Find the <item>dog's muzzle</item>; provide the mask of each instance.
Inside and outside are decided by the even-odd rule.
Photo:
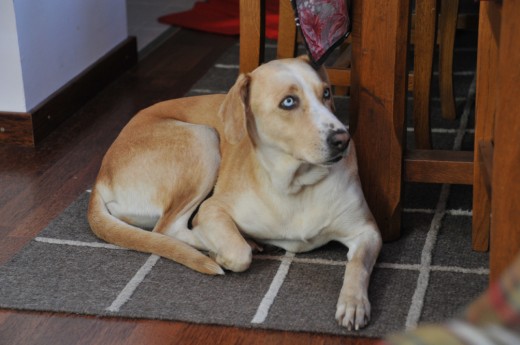
[[[340,130],[333,131],[328,135],[327,139],[327,143],[329,151],[329,156],[330,158],[327,163],[331,164],[337,162],[343,158],[344,153],[348,147],[350,140],[350,136],[348,132],[343,129],[338,129]]]

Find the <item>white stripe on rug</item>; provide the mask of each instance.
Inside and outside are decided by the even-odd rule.
[[[294,257],[291,261],[292,263],[305,264],[329,265],[332,266],[345,266],[347,262],[343,261],[331,260],[327,259],[313,258],[304,258]],[[280,255],[255,255],[253,259],[262,260],[282,261],[287,257]]]
[[[152,254],[147,260],[123,289],[112,303],[106,310],[112,312],[118,312],[123,305],[129,300],[137,288],[145,278],[159,260],[160,256]]]
[[[488,268],[466,268],[450,266],[442,266],[434,265],[430,267],[432,271],[449,272],[468,274],[489,275],[489,271],[490,272]]]
[[[472,215],[472,210],[454,209],[450,209],[445,211],[447,215],[454,216],[467,216],[471,217]],[[405,208],[404,207],[403,212],[408,213],[421,213],[434,214],[436,210],[432,209],[424,209],[416,208],[418,209],[412,208]]]
[[[454,266],[448,266],[432,265],[430,267],[432,271],[454,272],[457,273],[469,274],[488,275],[489,273],[489,269],[480,267],[474,268],[469,268]],[[301,264],[330,265],[328,266],[345,266],[347,262],[343,261],[326,259],[316,258],[306,258],[296,257],[292,259],[292,263]],[[383,269],[410,270],[420,271],[422,265],[416,264],[387,263],[376,263],[375,267]],[[285,256],[279,255],[255,255],[254,260],[265,260],[280,261],[284,260]]]
[[[224,69],[239,69],[239,65],[233,64],[215,64],[214,66],[215,68]]]
[[[457,134],[459,129],[445,128],[431,128],[431,133],[440,134]],[[412,127],[407,127],[406,130],[410,133],[415,131],[416,130]],[[467,128],[466,133],[473,134],[475,133],[475,130],[473,129],[468,129]]]
[[[267,317],[269,310],[275,299],[285,279],[295,255],[294,253],[290,252],[286,252],[276,274],[275,275],[267,292],[264,296],[251,322],[251,323],[258,324],[263,323]]]
[[[437,238],[438,233],[445,213],[445,209],[449,195],[450,189],[450,185],[444,184],[441,191],[435,214],[432,220],[421,255],[421,261],[419,275],[414,293],[407,317],[405,326],[406,330],[409,330],[416,327],[423,309],[425,295],[429,284],[429,279],[431,267],[432,254]]]
[[[421,267],[415,290],[407,317],[405,327],[408,330],[415,328],[418,324],[423,309],[424,301],[429,282],[433,250],[436,242],[438,233],[444,216],[446,212],[446,207],[450,191],[450,184],[443,184],[431,225],[427,235],[421,256]],[[465,131],[467,127],[469,116],[475,96],[476,88],[476,78],[474,77],[469,89],[464,109],[460,119],[459,130],[454,141],[453,150],[460,150]]]
[[[450,272],[466,274],[489,275],[489,269],[480,267],[474,268],[468,268],[462,267],[452,266],[430,265],[430,271]],[[375,267],[378,268],[396,269],[405,270],[421,270],[421,265],[417,264],[410,264],[388,263],[377,263]]]
[[[128,250],[128,249],[114,245],[106,243],[96,242],[88,242],[72,240],[68,240],[52,238],[42,237],[37,237],[33,240],[39,242],[51,244],[55,244],[75,246],[84,247],[98,248],[111,249],[124,250]]]

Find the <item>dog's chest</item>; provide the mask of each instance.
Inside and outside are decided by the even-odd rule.
[[[324,235],[331,224],[336,219],[337,207],[333,200],[320,198],[320,193],[310,193],[306,195],[292,196],[282,196],[275,192],[262,195],[255,194],[251,192],[243,195],[233,208],[233,217],[240,230],[250,237],[260,240],[287,240],[307,242]]]

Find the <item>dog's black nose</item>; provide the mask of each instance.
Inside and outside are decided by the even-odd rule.
[[[327,139],[327,141],[330,151],[330,157],[334,157],[344,152],[347,148],[350,140],[350,136],[346,130],[340,129],[342,130],[337,130],[330,133]]]

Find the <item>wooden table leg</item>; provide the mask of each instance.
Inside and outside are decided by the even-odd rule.
[[[516,0],[504,0],[502,4],[499,47],[497,110],[495,116],[494,153],[491,208],[492,212],[490,254],[490,277],[492,281],[499,277],[505,268],[509,266],[520,249],[520,177],[520,91],[518,87],[520,80],[520,44],[518,40],[518,33],[520,29],[520,2]]]
[[[358,154],[359,172],[366,199],[377,221],[385,241],[394,240],[400,236],[401,210],[402,169],[405,132],[404,122],[406,109],[406,96],[407,70],[406,62],[409,22],[409,0],[394,0],[390,1],[372,0],[357,0],[353,2],[352,61],[352,76],[350,129],[353,136]]]
[[[262,63],[264,58],[265,36],[265,0],[257,0],[253,1],[249,0],[240,0],[240,57],[240,73],[245,73],[250,72]]]

